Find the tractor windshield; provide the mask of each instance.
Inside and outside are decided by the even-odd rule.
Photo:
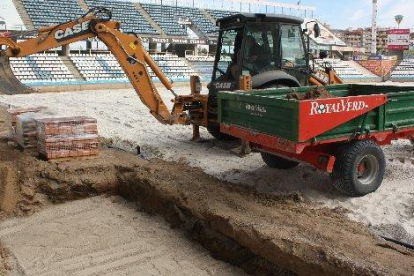
[[[230,74],[230,72],[232,65],[236,64],[238,59],[241,48],[243,37],[243,29],[242,28],[238,29],[235,29],[223,31],[221,35],[221,48],[217,49],[220,51],[219,59],[217,61],[215,73],[215,79],[222,79],[223,77],[228,78]]]
[[[282,49],[282,67],[287,68],[297,67],[301,67],[306,66],[306,61],[303,41],[302,39],[300,27],[295,25],[281,25],[282,35],[281,39]]]
[[[306,68],[307,64],[306,60],[304,44],[300,25],[286,24],[276,23],[249,23],[243,28],[223,30],[220,37],[217,60],[215,64],[213,80],[220,81],[236,81],[241,74],[249,74],[253,76],[266,71],[277,70],[284,70],[296,78],[302,83],[306,83]]]
[[[255,75],[264,71],[273,70],[280,68],[278,58],[278,36],[279,30],[277,23],[270,23],[266,24],[248,24],[247,29],[246,36],[244,44],[242,72],[248,71],[250,75]]]

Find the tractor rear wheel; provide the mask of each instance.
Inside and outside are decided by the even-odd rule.
[[[275,155],[267,153],[262,152],[261,155],[263,160],[266,164],[268,166],[272,168],[280,169],[284,169],[284,170],[292,168],[298,166],[299,164],[298,162],[291,160]]]
[[[334,166],[334,170],[331,176],[335,188],[344,194],[350,196],[363,196],[377,190],[381,184],[383,180],[385,169],[385,158],[382,150],[374,141],[358,141],[340,146],[336,155],[336,161]]]

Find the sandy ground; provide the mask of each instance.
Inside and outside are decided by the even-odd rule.
[[[0,103],[21,106],[30,106],[37,105],[48,106],[52,112],[61,116],[72,115],[85,115],[94,117],[98,119],[100,135],[113,139],[116,146],[125,149],[134,150],[138,144],[141,148],[143,158],[159,157],[165,160],[173,160],[200,167],[207,173],[228,181],[253,186],[260,192],[271,193],[298,191],[307,199],[318,202],[331,208],[343,207],[349,210],[349,217],[353,219],[383,230],[386,234],[408,241],[413,241],[414,233],[414,176],[414,165],[407,159],[414,159],[414,153],[412,145],[408,142],[402,141],[396,142],[391,146],[385,148],[385,153],[390,160],[387,165],[385,181],[377,192],[360,198],[346,198],[335,192],[331,186],[328,174],[320,172],[309,166],[303,165],[288,171],[283,171],[267,168],[262,161],[259,154],[252,154],[242,159],[229,153],[229,149],[236,146],[223,143],[213,139],[204,129],[201,134],[207,140],[203,143],[190,142],[192,128],[183,126],[165,126],[160,124],[151,116],[146,108],[132,90],[117,90],[115,91],[87,91],[72,93],[59,93],[6,96],[0,96]],[[168,91],[160,90],[168,105],[171,96]],[[180,87],[175,91],[182,94],[188,93],[188,88]]]
[[[74,160],[57,164],[40,160],[18,150],[2,137],[0,144],[0,187],[17,187],[17,194],[10,190],[0,190],[0,203],[12,203],[9,199],[16,198],[14,206],[9,212],[0,212],[0,276],[3,267],[13,275],[31,274],[36,275],[86,275],[100,275],[102,271],[112,274],[125,274],[132,269],[134,275],[149,275],[147,269],[152,260],[148,255],[167,244],[168,249],[159,253],[168,256],[156,262],[157,274],[165,275],[176,268],[167,265],[171,254],[180,256],[182,244],[192,246],[181,234],[179,243],[174,243],[174,235],[165,235],[152,227],[168,230],[165,224],[159,222],[153,217],[143,216],[148,222],[141,220],[140,210],[152,215],[159,214],[174,228],[185,229],[187,235],[197,241],[215,257],[237,266],[254,275],[308,275],[310,270],[316,275],[408,275],[414,268],[414,253],[392,243],[388,243],[374,235],[365,225],[347,220],[343,209],[328,209],[304,200],[302,196],[296,193],[271,195],[267,193],[260,193],[242,184],[223,182],[197,168],[186,165],[181,162],[169,162],[159,159],[144,160],[131,153],[105,148],[105,142],[98,158],[87,160]],[[148,241],[148,251],[140,255],[141,241],[146,242],[149,236],[159,242]],[[192,265],[181,269],[191,275],[199,275]],[[129,205],[118,197],[108,197],[111,194],[118,194],[137,205]],[[104,193],[107,197],[98,197],[85,201],[72,201],[81,198],[88,198]],[[204,270],[210,274],[225,275],[220,269],[216,271]],[[72,203],[59,205],[50,204],[68,201]],[[192,251],[186,255],[198,255]],[[19,173],[9,177],[10,172]],[[209,263],[209,258],[201,261]],[[24,216],[18,219],[10,217]]]
[[[118,197],[96,197],[53,206],[30,217],[13,219],[2,223],[0,227],[0,236],[3,246],[12,250],[12,254],[9,258],[9,264],[14,268],[11,275],[34,275],[38,276],[53,275],[244,275],[242,271],[223,262],[213,259],[208,252],[198,244],[185,237],[183,231],[171,229],[169,225],[161,218],[147,215],[136,211],[133,205]]]

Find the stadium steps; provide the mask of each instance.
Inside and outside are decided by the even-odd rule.
[[[197,25],[193,23],[194,24],[188,25],[187,25],[194,33],[195,34],[200,38],[208,36],[207,35],[207,34],[200,30]]]
[[[167,35],[163,29],[154,21],[148,12],[144,9],[140,3],[134,3],[135,7],[157,32],[163,37],[167,37]]]
[[[393,78],[392,73],[397,70],[395,69],[400,66],[403,61],[404,60],[397,60],[393,67],[392,67],[388,73],[388,74],[385,75],[384,80],[387,81],[393,81]]]
[[[78,0],[78,3],[79,5],[85,13],[89,11],[90,9],[84,0]]]
[[[397,60],[397,61],[393,67],[392,66],[391,72],[395,70],[398,66],[400,66],[403,61],[404,60]]]
[[[356,69],[358,71],[359,71],[365,75],[367,75],[373,78],[378,78],[378,76],[373,73],[357,63],[358,62],[352,61],[344,61],[344,63],[345,63]]]
[[[21,0],[12,0],[14,5],[16,8],[21,19],[26,27],[27,30],[30,31],[35,30],[34,25],[32,21]]]
[[[60,56],[60,58],[65,66],[69,69],[70,72],[74,77],[77,81],[85,81],[86,79],[84,78],[76,67],[72,60],[69,57],[65,56]]]
[[[208,11],[204,9],[200,9],[201,13],[205,15],[215,26],[216,24],[216,20]]]

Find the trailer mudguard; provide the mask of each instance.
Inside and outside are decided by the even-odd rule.
[[[281,70],[273,70],[269,71],[263,72],[253,76],[252,79],[252,87],[255,89],[261,88],[264,85],[270,83],[282,83],[287,85],[291,87],[299,87],[301,86],[298,80],[292,76],[285,72]]]

